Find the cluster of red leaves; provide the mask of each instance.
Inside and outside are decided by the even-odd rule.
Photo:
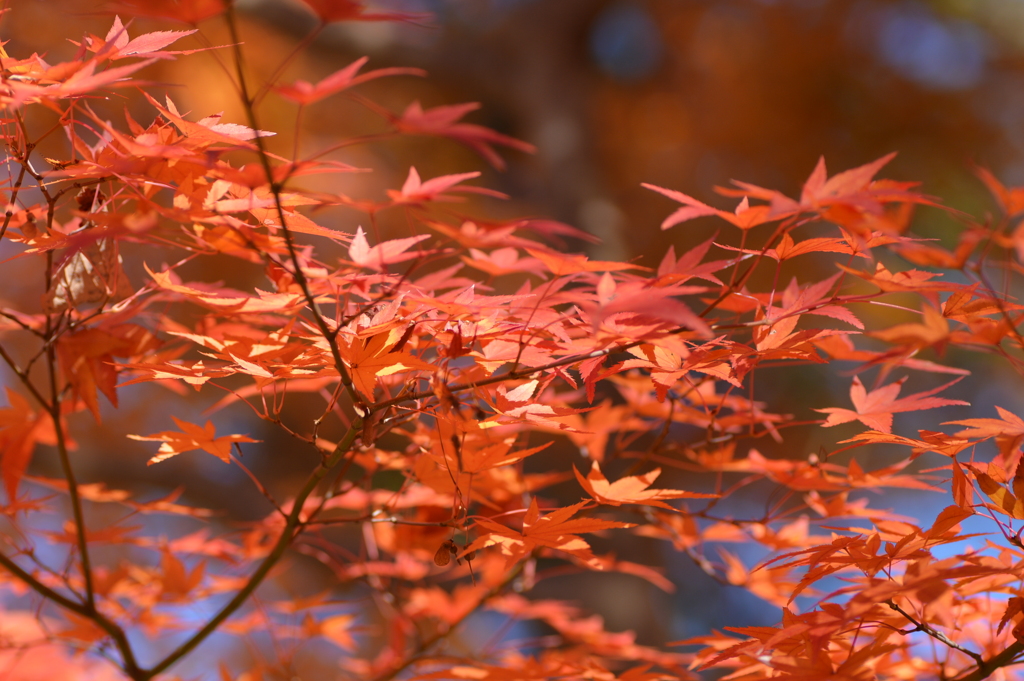
[[[720,193],[742,199],[733,212],[714,208],[673,189],[650,188],[682,204],[662,228],[712,215],[739,229],[739,244],[710,241],[666,254],[657,269],[563,253],[548,237],[586,237],[569,226],[541,220],[483,221],[451,207],[459,191],[495,197],[469,172],[425,179],[412,167],[403,186],[371,199],[303,189],[301,178],[353,170],[325,153],[289,159],[271,151],[245,84],[237,83],[249,118],[242,123],[184,115],[170,97],[138,96],[152,110],[152,122],[111,122],[91,102],[113,88],[132,94],[132,76],[151,63],[196,51],[166,49],[195,31],[163,31],[133,37],[117,19],[105,37],[86,36],[73,60],[52,65],[39,56],[1,55],[6,214],[0,229],[9,267],[30,259],[47,275],[34,296],[0,301],[0,355],[13,382],[0,413],[0,464],[6,496],[0,584],[43,603],[38,643],[100,650],[132,680],[147,681],[168,671],[216,631],[331,641],[346,652],[339,666],[359,678],[553,679],[584,678],[632,681],[687,677],[696,666],[733,668],[734,679],[984,678],[1024,655],[1022,418],[1012,413],[948,422],[960,431],[896,435],[894,415],[968,403],[938,395],[953,382],[898,398],[904,382],[967,372],[935,361],[950,346],[991,353],[1022,374],[1021,308],[988,282],[989,267],[1021,273],[1020,197],[982,171],[1006,215],[988,226],[970,222],[952,251],[909,235],[910,210],[938,204],[909,184],[875,178],[891,156],[829,178],[822,160],[796,199],[742,182]],[[239,533],[213,534],[208,510],[177,503],[178,494],[142,503],[126,491],[78,482],[70,456],[85,411],[96,421],[126,388],[225,391],[214,407],[253,415],[248,435],[170,417],[177,429],[126,437],[161,443],[150,464],[199,449],[238,466],[237,451],[265,426],[280,428],[319,459],[304,482],[279,504],[247,470],[274,510]],[[670,542],[716,580],[747,589],[783,609],[781,625],[700,637],[697,654],[644,646],[565,603],[524,598],[536,583],[561,570],[615,570],[673,589],[659,569],[595,551],[592,537],[610,531]],[[841,363],[854,369],[849,404],[791,416],[755,397],[754,378],[762,369]],[[528,152],[530,145],[463,120],[474,103],[425,110],[415,101],[400,115],[352,94],[381,118],[390,135],[432,135],[465,144],[499,168],[495,144]],[[293,550],[308,553],[369,595],[338,604],[330,592],[248,608],[251,595]],[[856,421],[870,429],[842,442],[848,450],[885,444],[911,448],[902,459],[868,471],[858,461],[796,451],[768,458],[750,444],[760,438],[781,452],[787,430],[815,431]],[[444,643],[481,609],[550,628],[532,655],[501,639],[473,656]],[[417,69],[385,68],[360,74],[365,57],[319,81],[265,87],[304,108],[374,79],[421,74]],[[889,487],[953,495],[935,520],[901,518],[870,505],[859,492]],[[221,2],[117,3],[135,12],[197,24],[228,10]],[[420,20],[415,16],[371,12],[354,0],[305,0],[319,20]],[[762,518],[732,516],[728,499],[761,481],[779,490]],[[172,539],[128,518],[155,512],[190,517],[201,529]],[[245,273],[245,289],[229,288],[189,265],[228,259]],[[25,476],[39,444],[55,450],[63,475],[59,480]],[[371,226],[317,224],[311,211],[332,206],[361,210]],[[69,140],[66,155],[43,170],[35,149],[57,130]],[[555,441],[575,448],[588,474],[539,454]],[[728,541],[761,546],[766,562],[750,566],[722,547]],[[382,240],[377,219],[398,213],[412,229],[408,236]],[[664,468],[691,473],[686,489],[652,487]],[[37,519],[60,508],[52,494],[67,495],[69,515],[61,530]],[[965,534],[961,524],[976,515],[997,530],[996,538]],[[939,476],[922,474],[916,459],[926,453],[947,458]],[[188,632],[173,649],[137,644],[181,629]],[[299,392],[323,401],[316,414],[287,408]],[[122,519],[103,528],[96,520],[103,505],[125,509]],[[214,613],[196,629],[190,606],[199,601]],[[136,549],[104,562],[96,545]],[[890,253],[922,269],[895,269],[879,256]],[[983,463],[977,444],[992,440],[999,451]],[[348,549],[332,531],[355,527]],[[226,47],[244,73],[243,46]],[[126,268],[122,249],[148,258]],[[42,544],[60,547],[59,559],[45,559]],[[878,369],[870,390],[860,376]]]

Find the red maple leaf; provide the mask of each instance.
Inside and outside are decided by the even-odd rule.
[[[435,201],[457,201],[462,199],[444,193],[448,190],[482,194],[498,198],[509,198],[505,194],[482,187],[466,186],[455,187],[465,180],[478,177],[480,173],[474,172],[446,175],[433,178],[426,181],[422,181],[415,167],[410,167],[407,178],[400,191],[388,190],[387,192],[392,201],[397,204],[414,204]]]
[[[532,145],[477,124],[458,122],[466,114],[479,108],[479,103],[468,103],[435,107],[425,111],[417,100],[410,104],[399,118],[395,118],[392,122],[399,131],[409,134],[432,135],[447,137],[468,146],[482,156],[495,168],[504,169],[506,164],[491,145],[498,144],[529,153],[535,152],[536,148]]]
[[[357,76],[359,70],[366,64],[369,58],[364,56],[345,67],[327,76],[314,84],[304,80],[298,80],[293,85],[279,86],[274,89],[284,97],[303,105],[311,104],[332,95],[365,82],[382,77],[397,75],[406,75],[425,76],[427,72],[416,68],[393,67],[374,70]]]

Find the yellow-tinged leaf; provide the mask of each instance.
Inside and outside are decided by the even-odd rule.
[[[402,333],[382,332],[367,339],[352,337],[338,344],[342,356],[349,369],[353,383],[358,391],[369,400],[373,400],[377,377],[408,371],[435,371],[436,367],[421,360],[406,352],[390,352],[400,340]]]
[[[989,474],[983,472],[978,468],[972,465],[968,464],[968,468],[973,472],[978,483],[983,492],[988,496],[997,508],[1012,517],[1019,517],[1014,513],[1018,506],[1018,500],[1010,491]],[[990,472],[993,466],[990,466]]]
[[[937,538],[966,519],[974,515],[973,510],[963,508],[957,505],[947,507],[940,512],[932,526],[926,533],[926,536],[930,538]]]
[[[668,489],[648,489],[661,473],[660,467],[640,476],[627,476],[611,484],[601,471],[598,462],[594,461],[590,472],[585,479],[573,466],[577,480],[596,502],[603,504],[617,506],[628,504],[655,506],[674,511],[678,510],[668,504],[663,500],[693,498],[715,498],[720,495],[698,493]]]
[[[339,615],[327,618],[320,623],[320,630],[323,636],[344,650],[350,651],[354,650],[356,646],[355,641],[352,635],[352,625],[355,620],[355,615]]]

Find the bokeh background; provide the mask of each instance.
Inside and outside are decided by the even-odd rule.
[[[382,8],[433,14],[425,24],[355,23],[330,27],[282,76],[317,79],[366,54],[372,67],[417,66],[430,72],[427,79],[403,78],[369,84],[365,94],[398,112],[414,98],[429,106],[478,100],[482,107],[468,119],[537,145],[536,155],[507,151],[508,169],[500,173],[458,145],[428,140],[348,148],[337,158],[380,170],[372,176],[344,176],[345,192],[355,196],[399,186],[412,162],[424,177],[482,169],[482,184],[510,194],[509,202],[485,204],[488,215],[544,215],[579,227],[602,239],[600,244],[572,244],[601,259],[632,259],[654,266],[671,243],[678,249],[712,236],[722,225],[699,221],[665,233],[657,227],[674,206],[640,187],[641,181],[677,189],[720,207],[732,206],[712,190],[734,178],[795,194],[821,154],[834,172],[898,151],[885,176],[923,182],[923,190],[983,219],[995,207],[969,165],[984,165],[1009,184],[1024,183],[1024,2],[1008,0],[380,0]],[[573,598],[604,617],[612,630],[633,629],[642,643],[658,644],[700,634],[714,627],[774,624],[779,610],[739,590],[720,586],[671,548],[640,540],[613,548],[639,562],[664,566],[678,590],[669,596],[637,578],[588,574],[542,584],[537,596]],[[163,491],[186,483],[186,500],[225,507],[229,520],[261,517],[267,505],[238,470],[205,456],[179,457],[155,471],[144,466],[149,449],[112,433],[132,421],[132,432],[151,433],[169,427],[145,406],[155,398],[198,419],[205,404],[179,403],[174,395],[139,392],[105,423],[119,444],[107,452],[82,453],[83,477]],[[95,4],[20,0],[1,30],[9,52],[50,51],[48,59],[58,62],[64,38],[88,32],[104,35],[111,21]],[[316,22],[307,10],[290,0],[240,0],[244,39],[255,78],[264,78]],[[226,120],[244,121],[215,51],[159,65],[146,74],[196,117],[224,110]],[[293,130],[294,107],[270,96],[261,111],[261,127],[280,132],[274,143],[288,151],[299,134],[304,149],[323,148],[371,123],[360,106],[342,104],[305,116],[301,130]],[[310,462],[279,456],[288,443],[267,432],[251,467],[282,495]],[[917,216],[916,233],[948,240],[955,222],[936,211]],[[1013,389],[984,374],[971,382],[971,391],[995,391],[978,401],[1011,406]],[[201,26],[210,45],[229,42],[223,27],[215,19]],[[340,210],[317,218],[353,231],[358,217]],[[139,17],[130,29],[132,35],[167,25]],[[35,472],[56,474],[44,457],[36,457]],[[845,398],[846,383],[831,390],[837,404]],[[326,576],[312,565],[305,574],[314,582]],[[217,430],[233,431],[226,411]],[[810,406],[822,389],[802,392]],[[797,440],[797,455],[806,455],[808,443]],[[153,113],[132,112],[147,123]]]

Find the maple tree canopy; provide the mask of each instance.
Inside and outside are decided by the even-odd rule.
[[[115,1],[111,11],[192,25],[193,29],[143,32],[114,15],[106,35],[85,35],[70,58],[0,52],[5,214],[0,229],[0,352],[5,390],[0,415],[2,498],[0,662],[8,678],[193,678],[184,663],[193,659],[222,680],[291,677],[294,658],[309,639],[328,642],[339,679],[679,679],[724,669],[731,679],[1011,679],[1024,653],[1024,470],[1020,464],[1024,418],[1007,406],[979,416],[964,410],[962,353],[984,354],[1007,373],[1024,374],[1023,309],[1014,296],[1022,269],[1021,188],[1005,187],[988,170],[977,171],[1001,207],[997,218],[957,217],[962,228],[950,248],[914,236],[911,214],[953,212],[913,183],[880,178],[893,154],[830,176],[822,158],[795,197],[737,180],[716,208],[674,188],[646,185],[679,239],[657,263],[605,261],[569,251],[590,236],[555,220],[483,218],[501,198],[476,168],[440,175],[409,165],[400,187],[348,181],[360,171],[337,153],[349,145],[418,136],[467,147],[496,170],[532,145],[472,122],[477,103],[391,108],[369,98],[361,86],[426,75],[415,67],[370,68],[365,56],[319,79],[282,78],[307,42],[259,82],[234,7],[220,0]],[[695,564],[707,579],[748,590],[780,613],[775,626],[729,628],[681,641],[640,642],[572,603],[537,597],[536,586],[568,572],[620,572],[673,591],[671,574],[608,547],[615,536],[663,544]],[[179,489],[156,495],[94,479],[83,461],[127,456],[161,469],[190,458],[247,477],[263,506],[230,524]],[[209,50],[225,63],[240,115],[184,110],[181,93],[147,80],[148,69]],[[365,110],[376,126],[330,148],[311,149],[263,129],[266,103],[325,113],[340,100]],[[422,15],[371,10],[356,0],[303,0],[319,31],[335,21],[427,21]],[[769,378],[800,368],[844,387],[813,410],[788,400]],[[937,517],[898,516],[873,490],[919,490],[941,500]],[[214,633],[277,644],[241,669],[209,641]],[[482,612],[498,617],[486,644],[458,640]],[[253,459],[277,457],[298,473],[273,480]],[[695,219],[716,221],[721,234],[698,243],[687,237]],[[310,562],[331,576],[315,593],[299,593]],[[228,27],[225,45],[202,39],[206,21]],[[762,513],[733,502],[769,489]],[[519,642],[517,623],[543,635]]]

